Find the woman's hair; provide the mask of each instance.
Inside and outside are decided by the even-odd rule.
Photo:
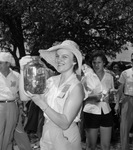
[[[92,54],[91,60],[91,64],[92,66],[92,62],[93,62],[95,58],[100,57],[104,63],[105,64],[104,67],[108,64],[108,61],[104,53],[102,52],[96,52]]]
[[[75,64],[73,69],[74,71],[75,73],[78,68],[78,63],[77,59],[75,55],[73,55],[73,61],[77,64]]]
[[[84,63],[90,66],[90,55],[87,54],[86,56],[85,54]]]

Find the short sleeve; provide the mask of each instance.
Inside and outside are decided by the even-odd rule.
[[[126,73],[127,72],[123,71],[120,76],[119,80],[118,81],[123,84],[126,82]]]

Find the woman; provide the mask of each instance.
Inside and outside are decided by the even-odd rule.
[[[87,75],[85,78],[87,83],[84,85],[86,85],[85,89],[89,89],[90,90],[85,93],[89,92],[85,101],[85,106],[83,110],[84,112],[84,123],[86,134],[86,138],[87,150],[94,150],[96,149],[98,134],[100,130],[101,148],[103,150],[109,150],[110,148],[110,144],[113,120],[111,112],[111,109],[108,102],[109,98],[110,90],[114,88],[113,77],[110,73],[107,72],[104,68],[106,64],[107,60],[104,54],[97,52],[92,56],[92,68],[94,72],[88,75],[89,79],[88,80]],[[93,89],[91,85],[94,79],[95,83],[95,86],[93,83]],[[90,75],[92,79],[90,81]],[[85,82],[83,78],[83,83]]]
[[[45,118],[46,118],[40,143],[41,150],[81,150],[81,142],[79,130],[76,122],[79,122],[78,114],[82,104],[84,97],[84,93],[82,85],[77,77],[81,75],[82,56],[76,43],[70,40],[66,40],[58,45],[54,46],[47,50],[40,50],[40,56],[44,58],[48,63],[55,67],[60,74],[56,76],[50,77],[47,81],[46,89],[44,94],[40,95],[33,95],[29,93],[29,98],[24,95],[23,84],[23,73],[21,70],[20,91],[21,99],[26,100],[31,98],[35,103],[37,105],[43,110]],[[25,63],[28,59],[21,58],[20,65],[23,70],[23,68]]]

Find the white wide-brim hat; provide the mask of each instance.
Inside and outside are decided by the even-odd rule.
[[[78,69],[76,70],[76,74],[79,75],[81,75],[82,59],[82,55],[77,44],[73,41],[69,40],[66,40],[64,41],[60,44],[53,46],[47,50],[39,50],[40,56],[41,57],[44,59],[50,64],[57,70],[57,66],[55,65],[57,65],[55,61],[56,59],[55,60],[56,56],[56,51],[60,49],[64,49],[69,51],[73,53],[77,59],[78,65]]]
[[[12,53],[6,52],[0,52],[0,61],[3,62],[8,62],[12,65],[10,66],[15,66],[15,61],[12,55],[10,54]]]

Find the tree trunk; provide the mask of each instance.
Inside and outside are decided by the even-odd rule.
[[[21,23],[21,16],[17,16],[13,18],[10,16],[6,16],[6,21],[10,29],[11,35],[11,40],[13,44],[14,45],[18,48],[19,52],[20,58],[24,56],[25,56],[25,52],[24,43],[23,33],[21,25],[22,21]]]

